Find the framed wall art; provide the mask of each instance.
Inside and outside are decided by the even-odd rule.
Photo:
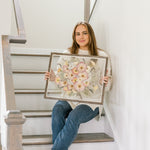
[[[51,53],[50,58],[48,70],[48,72],[54,72],[51,74],[55,77],[51,80],[47,80],[46,82],[45,93],[44,97],[47,99],[57,100],[61,100],[77,102],[95,104],[103,104],[103,101],[105,84],[101,82],[102,77],[106,75],[106,69],[108,61],[108,57],[95,56],[85,55],[63,54],[65,53]]]

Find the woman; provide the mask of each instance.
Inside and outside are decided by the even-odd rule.
[[[92,104],[82,104],[78,102],[77,102],[58,101],[55,105],[52,112],[52,123],[53,141],[53,145],[52,150],[68,150],[68,148],[76,137],[80,124],[83,123],[87,122],[97,116],[98,114],[101,115],[102,109],[103,107],[98,105]],[[73,37],[73,42],[71,47],[65,52],[67,53],[83,55],[93,55],[98,56],[96,55],[104,56],[108,56],[105,51],[97,49],[96,41],[93,29],[92,29],[91,25],[85,22],[81,22],[76,25],[74,29],[72,39]],[[108,62],[107,71],[107,75],[101,79],[100,80],[100,84],[105,83],[106,88],[104,88],[108,91],[110,89],[111,85],[111,70],[110,59]],[[49,79],[52,81],[56,80],[55,79],[55,75],[53,71],[49,72],[45,72],[45,80]]]

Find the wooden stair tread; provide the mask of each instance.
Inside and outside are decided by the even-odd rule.
[[[45,94],[45,89],[15,89],[14,93],[15,91],[15,94]],[[51,93],[55,94],[60,94],[60,92],[55,91],[57,90],[52,90],[54,91],[50,93],[53,94]]]
[[[22,113],[32,113],[32,112],[36,113],[37,111],[37,113],[42,112],[48,112],[49,113],[53,111],[51,110],[21,110]]]
[[[50,57],[50,54],[28,54],[22,53],[24,54],[11,53],[11,56],[29,56],[34,57],[32,56],[39,57]]]
[[[38,71],[24,70],[13,70],[13,72],[12,70],[13,74],[45,74],[46,71]]]
[[[104,133],[81,133],[83,134],[78,134],[74,142],[72,143],[85,143],[100,142],[113,142],[114,140],[113,138]],[[23,137],[22,144],[25,145],[41,145],[52,144],[52,135],[24,135]]]
[[[45,90],[43,89],[15,89],[15,94],[44,94],[45,92]]]
[[[45,117],[51,117],[52,115],[52,110],[21,110],[21,111],[24,115],[24,116],[28,118],[32,118]],[[104,111],[101,115],[101,116],[105,116],[105,115]]]
[[[52,110],[22,110],[21,112],[23,113],[25,117],[30,118],[44,117],[51,117],[52,115]]]

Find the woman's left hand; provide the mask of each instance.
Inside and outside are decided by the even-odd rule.
[[[107,86],[109,77],[108,76],[104,76],[104,77],[100,79],[100,84],[106,83],[105,84],[105,86]]]

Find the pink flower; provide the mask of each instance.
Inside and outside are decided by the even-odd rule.
[[[77,82],[77,78],[75,76],[71,81],[74,83],[76,83]]]
[[[84,62],[80,62],[77,66],[78,71],[80,72],[84,72],[86,70],[87,66]]]
[[[75,76],[71,70],[69,73],[69,79],[73,79]]]
[[[82,82],[77,82],[74,86],[76,91],[79,91],[80,92],[84,90],[85,88],[85,87]]]
[[[61,86],[67,86],[67,81],[63,81],[61,84],[63,85]]]
[[[77,73],[78,75],[78,71],[77,67],[75,67],[72,69],[72,73],[76,75]]]
[[[88,79],[88,75],[87,72],[83,72],[78,74],[79,78],[81,78],[81,80],[85,80]]]
[[[68,73],[64,73],[64,77],[67,78],[69,77]]]

